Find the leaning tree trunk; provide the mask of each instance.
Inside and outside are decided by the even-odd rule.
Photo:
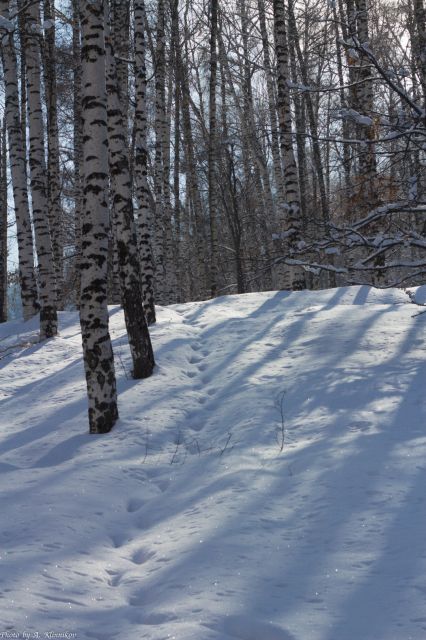
[[[107,103],[105,73],[105,42],[104,37],[105,15],[104,0],[80,1],[82,36],[82,106],[83,128],[83,188],[84,198],[82,216],[82,234],[80,318],[89,407],[90,433],[105,433],[110,431],[118,417],[116,385],[112,347],[109,332],[107,293],[108,238],[109,230],[108,201],[108,154]]]
[[[40,10],[39,1],[27,5],[24,13],[25,21],[25,32],[24,36],[26,59],[29,134],[30,144],[29,158],[31,191],[34,227],[39,269],[40,329],[40,339],[48,338],[57,335],[56,287],[54,262],[49,224],[49,207],[47,193],[45,143],[45,131],[41,101],[41,58],[39,37],[40,27],[39,14]],[[60,223],[52,220],[51,224]]]
[[[113,49],[109,38],[106,49],[106,78],[108,122],[109,163],[111,178],[111,185],[114,213],[114,230],[118,255],[121,296],[133,365],[132,376],[135,379],[150,377],[154,367],[154,357],[147,324],[144,314],[139,259],[133,212],[132,189],[121,100],[119,94]]]
[[[141,265],[141,279],[144,309],[148,325],[156,322],[153,285],[154,271],[152,248],[152,233],[154,221],[149,195],[148,176],[148,149],[147,136],[148,132],[147,119],[147,85],[145,52],[146,48],[144,23],[145,13],[145,7],[144,0],[134,0],[134,13],[135,29],[134,33],[135,45],[135,145],[134,171],[136,180],[136,198],[138,206],[137,216],[139,256]]]
[[[38,311],[37,294],[37,288],[34,270],[34,255],[30,213],[28,199],[25,147],[22,137],[22,133],[20,113],[17,63],[13,39],[12,33],[2,35],[2,50],[3,72],[5,88],[5,114],[9,145],[9,155],[17,232],[17,238],[19,261],[19,277],[24,320],[27,320]],[[7,19],[9,15],[9,0],[0,0],[0,14]]]
[[[277,67],[278,109],[281,153],[284,167],[284,190],[286,202],[286,211],[280,236],[284,241],[283,246],[286,258],[291,257],[297,249],[298,244],[302,238],[302,223],[300,207],[300,198],[298,176],[298,172],[293,149],[292,130],[292,119],[289,86],[289,52],[283,0],[273,0],[274,32]],[[297,266],[293,266],[285,270],[284,277],[284,285],[293,290],[299,290],[305,288],[304,270]]]

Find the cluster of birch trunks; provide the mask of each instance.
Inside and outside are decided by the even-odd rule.
[[[147,378],[155,368],[148,326],[155,322],[155,306],[255,290],[316,288],[363,282],[387,287],[421,283],[426,271],[425,249],[426,77],[426,24],[424,0],[109,0],[0,0],[0,36],[4,89],[3,123],[0,132],[0,320],[7,320],[7,281],[14,277],[19,281],[24,319],[40,313],[40,338],[57,335],[57,310],[76,306],[80,311],[91,432],[109,432],[118,416],[113,353],[108,330],[108,304],[123,305],[135,378]],[[8,275],[7,246],[18,264]]]

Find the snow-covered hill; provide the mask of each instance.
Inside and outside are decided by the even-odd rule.
[[[83,640],[166,640],[424,640],[426,636],[426,318],[403,291],[377,291],[363,286],[318,292],[248,294],[161,309],[152,334],[158,367],[152,379],[132,382],[122,312],[111,308],[111,330],[117,362],[120,420],[111,435],[89,436],[78,318],[75,313],[61,313],[61,334],[57,339],[38,345],[36,321],[0,326],[0,485],[1,507],[0,556],[0,637],[23,637],[24,632]]]

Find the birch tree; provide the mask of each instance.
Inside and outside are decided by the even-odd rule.
[[[43,52],[44,79],[46,99],[47,125],[47,192],[50,230],[54,263],[56,287],[59,307],[62,308],[63,272],[64,223],[61,204],[60,165],[57,96],[56,49],[55,41],[56,25],[53,4],[52,0],[43,0],[44,14],[44,20],[43,24],[45,34]]]
[[[301,240],[302,230],[302,223],[300,209],[300,197],[297,167],[294,153],[292,135],[292,121],[289,85],[290,78],[289,71],[289,54],[285,12],[283,0],[273,0],[274,32],[277,72],[277,84],[278,92],[277,104],[279,124],[281,154],[284,167],[283,175],[286,210],[280,237],[285,239],[283,246],[285,252],[290,256]],[[304,271],[297,267],[286,268],[284,287],[292,289],[305,289]]]
[[[137,248],[136,232],[133,214],[132,188],[130,174],[122,105],[118,89],[117,72],[111,38],[107,38],[106,55],[106,77],[108,128],[109,162],[113,204],[113,227],[117,249],[122,302],[133,364],[132,377],[136,379],[150,377],[154,366],[154,357],[149,333],[144,313],[143,306],[140,266]]]
[[[54,262],[52,247],[50,226],[59,222],[49,219],[49,209],[47,189],[46,157],[44,140],[45,126],[43,115],[41,96],[41,62],[40,39],[41,35],[40,16],[40,2],[33,2],[25,6],[24,15],[24,24],[25,28],[24,39],[25,47],[29,137],[29,158],[32,210],[38,262],[40,313],[40,339],[54,337],[57,333],[57,297]]]
[[[135,58],[135,147],[134,168],[136,184],[137,218],[137,225],[139,253],[141,268],[141,280],[144,310],[148,324],[153,324],[156,320],[153,283],[154,273],[152,246],[152,234],[154,220],[150,198],[148,180],[148,159],[147,136],[148,132],[146,52],[145,21],[145,5],[144,0],[134,0],[134,36]]]
[[[29,207],[27,185],[26,158],[25,153],[26,145],[23,141],[18,81],[18,69],[12,29],[14,23],[10,23],[10,29],[2,29],[1,49],[5,90],[5,115],[8,139],[9,158],[17,233],[17,237],[19,268],[19,276],[23,314],[25,321],[38,312],[37,293],[37,288],[34,270],[34,254],[30,212]],[[9,0],[0,0],[0,14],[9,21]]]
[[[104,0],[80,1],[82,39],[82,106],[83,128],[83,192],[84,196],[82,216],[81,279],[80,320],[88,396],[90,433],[105,433],[110,431],[118,417],[116,383],[112,348],[109,330],[107,299],[107,276],[109,221],[108,206],[108,147],[105,42],[104,36],[106,7]]]
[[[218,287],[218,206],[217,183],[218,174],[217,167],[217,114],[216,95],[217,73],[217,63],[218,59],[217,50],[218,8],[218,0],[211,0],[210,5],[210,67],[209,90],[209,131],[208,154],[208,190],[209,212],[210,234],[210,289],[212,298],[217,295]]]
[[[7,247],[8,235],[7,231],[8,225],[7,208],[7,175],[6,152],[6,145],[5,140],[6,134],[4,125],[0,130],[0,323],[7,321],[8,312],[7,299],[8,280],[7,275],[7,259],[8,251]]]

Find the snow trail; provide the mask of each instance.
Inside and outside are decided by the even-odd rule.
[[[289,640],[423,640],[426,636],[426,499],[423,494],[426,478],[425,319],[403,291],[355,287],[317,292],[271,292],[221,298],[160,309],[152,337],[158,366],[153,377],[140,383],[129,379],[131,364],[121,311],[112,307],[110,317],[119,389],[120,421],[109,436],[88,436],[85,387],[77,313],[60,313],[60,337],[42,344],[32,344],[37,333],[36,321],[0,326],[0,349],[8,348],[0,363],[0,495],[2,516],[0,534],[0,631],[73,633],[77,639]]]

